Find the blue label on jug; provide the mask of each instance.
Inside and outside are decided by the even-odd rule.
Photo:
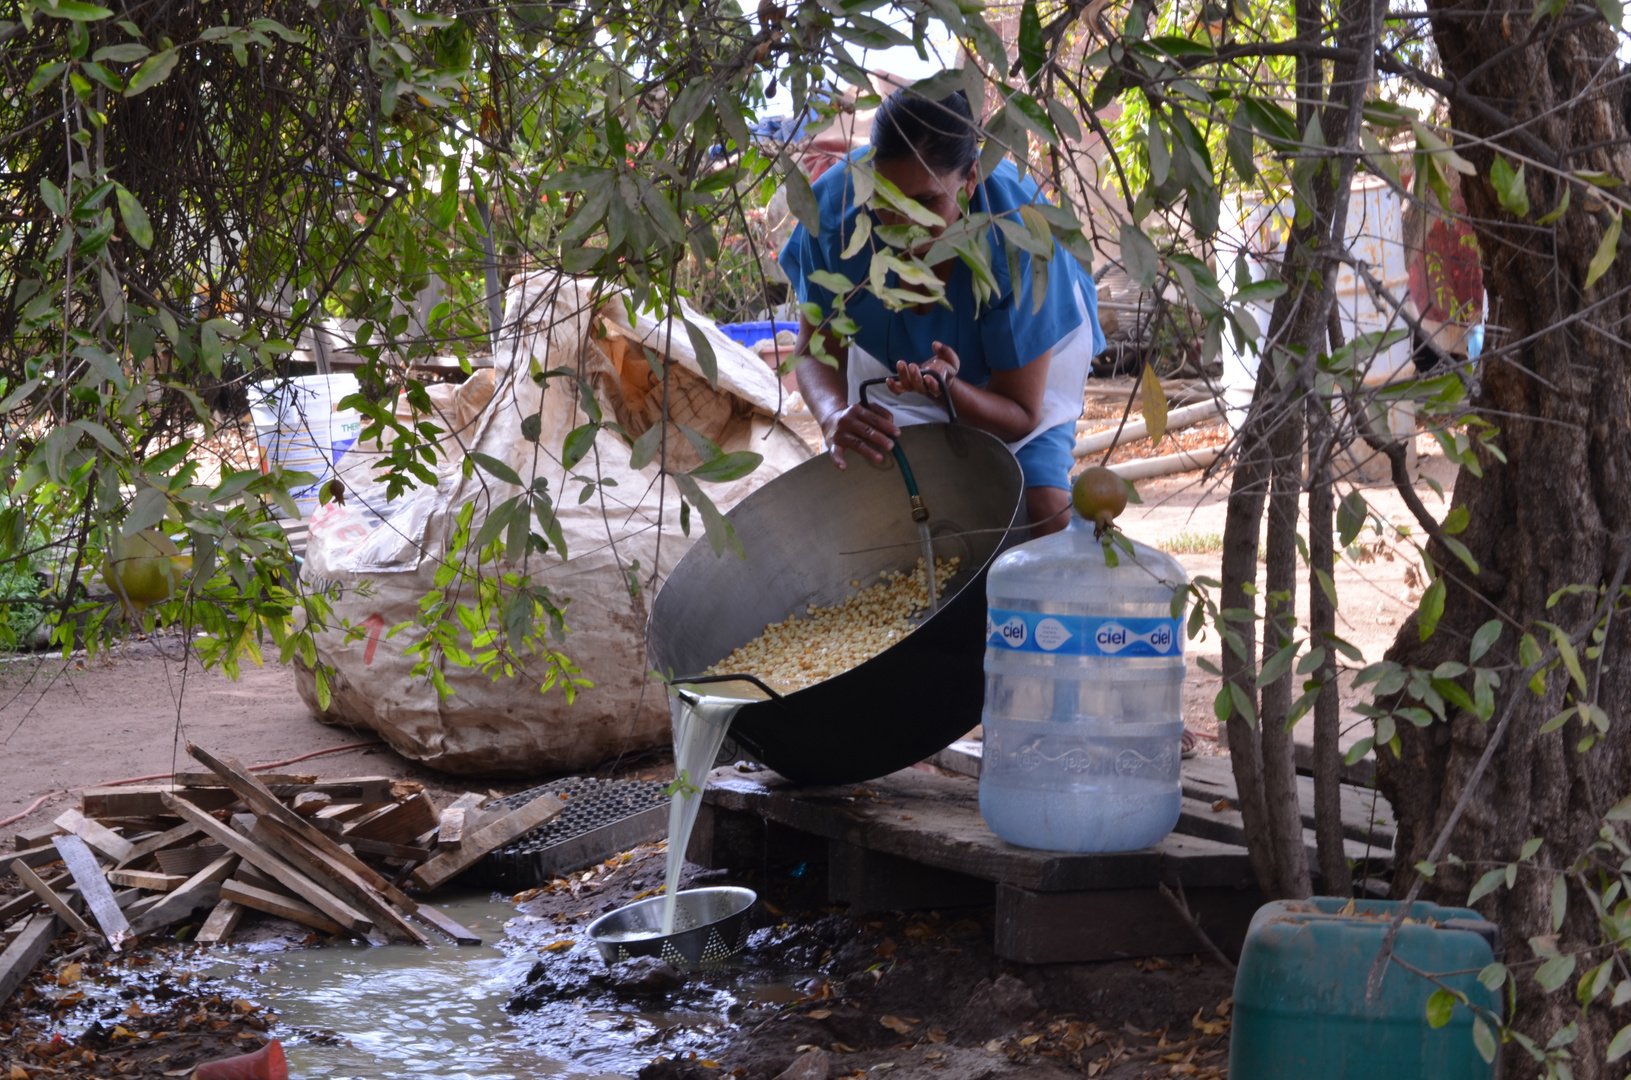
[[[1163,657],[1182,655],[1182,620],[1167,618],[1138,618],[1058,615],[1034,612],[988,609],[987,640],[990,646],[1043,654],[1086,656]]]

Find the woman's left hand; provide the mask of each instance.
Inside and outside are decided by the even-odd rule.
[[[919,365],[902,361],[897,362],[897,374],[886,382],[887,388],[894,394],[915,393],[937,400],[941,399],[941,382],[948,382],[959,371],[960,361],[955,351],[941,342],[933,342],[932,347],[933,357]],[[925,377],[925,372],[933,372],[940,379]]]

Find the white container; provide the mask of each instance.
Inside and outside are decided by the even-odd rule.
[[[334,475],[334,467],[359,436],[361,416],[354,410],[337,408],[338,402],[359,390],[354,374],[327,374],[264,382],[252,387],[250,408],[259,447],[261,472],[267,472],[272,467],[307,472],[317,476],[316,482],[289,489],[303,519],[318,507],[320,486]]]
[[[980,806],[987,825],[1000,837],[1022,847],[1082,853],[1139,850],[1159,842],[1177,823],[1181,804],[1180,777],[1184,667],[1182,620],[1171,618],[1171,598],[1189,579],[1172,557],[1136,542],[1133,554],[1118,550],[1119,566],[1109,567],[1091,524],[1074,514],[1067,530],[1015,547],[996,561],[988,577],[988,628]]]

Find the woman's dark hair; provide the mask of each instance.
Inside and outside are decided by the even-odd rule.
[[[939,175],[966,173],[979,156],[979,139],[966,93],[960,90],[936,102],[914,94],[908,87],[894,91],[880,106],[873,121],[871,141],[878,162],[911,158],[921,160],[928,169]]]

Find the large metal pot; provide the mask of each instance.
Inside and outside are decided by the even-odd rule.
[[[905,427],[901,441],[929,513],[937,557],[963,557],[938,613],[894,646],[852,670],[792,694],[742,707],[730,735],[746,753],[793,780],[813,784],[850,783],[894,772],[936,752],[981,722],[987,569],[1010,542],[1010,530],[1023,523],[1023,473],[1010,451],[995,436],[953,424],[927,424]],[[876,467],[852,453],[843,472],[825,454],[804,463],[754,492],[727,515],[746,551],[745,560],[698,543],[682,558],[656,597],[647,636],[655,669],[677,678],[700,673],[805,605],[831,606],[854,592],[849,582],[874,583],[880,572],[910,568],[919,556],[918,535],[899,468],[891,458]]]

